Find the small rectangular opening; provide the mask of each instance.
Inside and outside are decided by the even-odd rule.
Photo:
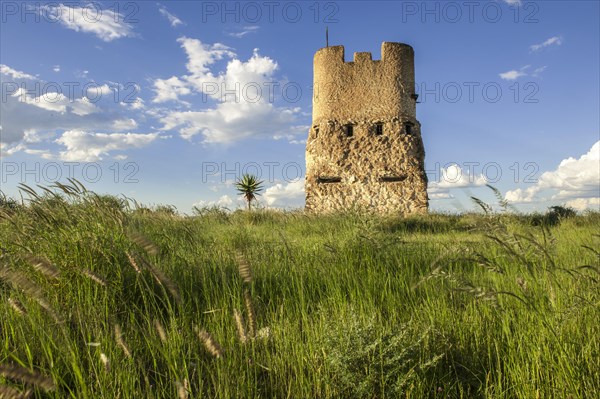
[[[320,176],[317,178],[317,182],[320,183],[326,183],[324,184],[331,183],[337,183],[341,182],[341,177],[327,176]]]
[[[345,126],[344,124],[344,133],[346,137],[352,137],[354,133],[354,125],[350,124],[346,124]]]
[[[376,123],[375,126],[375,135],[383,135],[383,123]]]
[[[400,182],[404,181],[407,177],[408,176],[383,176],[379,179],[383,182]]]
[[[314,127],[313,125],[313,129],[315,138],[317,138],[319,133],[319,127],[315,125]]]
[[[404,126],[405,128],[405,134],[410,135],[414,134],[413,133],[413,123],[411,122],[405,122]]]

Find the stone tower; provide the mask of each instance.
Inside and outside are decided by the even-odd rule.
[[[428,207],[427,178],[424,168],[424,151],[420,124],[416,119],[416,104],[414,64],[414,52],[411,46],[401,43],[383,42],[381,52],[381,60],[373,60],[370,52],[355,53],[353,62],[344,62],[344,46],[333,46],[319,49],[314,56],[313,116],[306,147],[306,210],[316,212],[324,212],[357,209],[379,213],[425,213]]]

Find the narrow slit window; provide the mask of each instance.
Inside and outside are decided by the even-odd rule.
[[[405,180],[406,180],[407,176],[403,175],[399,176],[382,176],[380,179],[381,182],[401,182]]]
[[[354,125],[350,124],[346,124],[344,127],[344,132],[346,137],[352,137],[354,134]]]
[[[383,135],[383,123],[378,123],[376,124],[375,125],[375,135]]]
[[[408,135],[412,135],[413,133],[413,123],[411,122],[406,122],[404,126],[405,126],[405,133]]]
[[[320,176],[317,178],[317,182],[319,183],[323,183],[327,184],[332,183],[337,183],[341,182],[341,177],[327,176]]]
[[[315,138],[317,138],[319,133],[319,127],[317,126],[313,126],[314,134]]]

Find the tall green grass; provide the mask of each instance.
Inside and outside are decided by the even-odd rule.
[[[21,187],[28,203],[3,209],[0,224],[0,397],[73,398],[400,398],[569,398],[600,398],[600,306],[598,213],[573,216],[548,225],[531,216],[489,211],[482,214],[379,217],[356,214],[317,216],[299,212],[203,210],[199,216],[183,217],[165,209],[150,211],[112,197],[95,195],[74,181],[50,190]]]

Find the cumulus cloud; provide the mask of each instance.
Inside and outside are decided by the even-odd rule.
[[[297,202],[298,199],[304,199],[305,193],[304,184],[306,179],[302,178],[285,184],[279,183],[266,189],[263,196],[268,205],[271,206],[276,205],[281,207]]]
[[[101,160],[111,152],[143,147],[153,142],[158,137],[158,133],[145,134],[131,133],[101,133],[87,132],[79,130],[71,130],[63,133],[61,137],[56,140],[57,143],[66,147],[66,150],[60,152],[60,158],[65,161],[72,161],[93,162]]]
[[[218,199],[213,201],[209,201],[201,200],[193,204],[194,207],[202,208],[205,207],[213,207],[213,206],[229,208],[233,205],[234,205],[234,200],[228,195],[223,195]]]
[[[157,79],[153,82],[154,88],[155,96],[153,100],[154,103],[161,103],[169,101],[180,101],[179,96],[187,95],[191,93],[191,91],[187,86],[186,88],[187,83],[183,82],[177,77],[174,76],[168,79]]]
[[[560,46],[563,42],[563,41],[562,37],[558,36],[554,36],[541,43],[532,45],[530,46],[530,50],[533,52],[538,51],[544,48],[552,46]]]
[[[36,77],[26,73],[11,68],[4,64],[0,64],[0,73],[4,75],[9,76],[14,79],[21,80],[25,79],[32,80],[36,80],[37,78]]]
[[[26,89],[20,88],[12,95],[18,99],[18,101],[50,111],[58,112],[63,114],[67,111],[79,116],[85,116],[99,111],[99,108],[94,105],[87,97],[72,100],[63,94],[62,93],[54,92],[45,93],[37,97],[32,97],[28,95]]]
[[[271,137],[304,133],[303,127],[293,125],[301,110],[296,107],[275,107],[274,102],[275,94],[273,88],[276,83],[274,75],[278,68],[277,63],[269,57],[261,56],[256,48],[252,56],[246,61],[240,60],[231,48],[220,43],[210,44],[203,43],[199,40],[183,37],[177,40],[186,53],[188,60],[186,64],[188,75],[155,80],[154,85],[155,96],[152,102],[159,103],[171,100],[180,101],[179,96],[186,95],[201,95],[204,109],[174,110],[164,112],[160,117],[164,130],[177,129],[183,138],[188,139],[201,134],[205,143],[229,143],[249,137]],[[224,59],[228,60],[225,69],[218,71],[212,71],[216,62]],[[208,102],[217,104],[209,107]]]
[[[600,197],[600,141],[597,141],[587,153],[578,158],[570,157],[561,161],[556,170],[544,172],[540,177],[537,183],[524,189],[519,188],[514,190],[508,191],[504,197],[509,201],[515,203],[527,203],[541,201],[547,198],[540,197],[540,194],[548,189],[552,193],[549,199],[555,201],[575,201],[574,204],[592,203],[596,200],[589,200]]]
[[[47,5],[43,6],[43,12],[47,13],[48,17],[59,22],[62,26],[75,31],[93,34],[100,39],[106,42],[109,42],[120,38],[134,36],[133,27],[125,21],[127,17],[110,9],[100,9],[97,5],[90,7],[68,6],[60,3],[57,5]]]
[[[567,201],[565,205],[573,208],[576,210],[582,211],[588,209],[592,209],[600,212],[600,198],[595,198],[578,198],[574,200]]]
[[[164,5],[158,4],[160,14],[166,18],[168,20],[172,27],[176,27],[179,25],[185,25],[182,20],[181,20],[176,16],[168,11]]]
[[[2,130],[0,137],[3,146],[2,153],[7,156],[21,151],[33,154],[48,150],[45,148],[31,148],[32,143],[41,146],[49,143],[59,132],[71,130],[94,131],[110,131],[114,132],[129,131],[137,128],[137,122],[131,117],[131,111],[141,105],[133,103],[127,108],[115,102],[113,90],[106,84],[90,86],[85,92],[78,93],[78,90],[71,90],[67,87],[62,87],[62,92],[47,92],[43,81],[31,78],[12,85],[6,84],[1,85],[0,94],[3,100],[0,104],[0,123]],[[12,68],[7,67],[2,70],[8,74],[14,75]],[[31,141],[34,134],[44,140]],[[17,71],[20,78],[24,75],[31,76]],[[78,88],[85,87],[83,82]],[[75,97],[70,98],[65,93]]]
[[[440,199],[451,199],[455,197],[448,191],[451,189],[484,186],[488,182],[483,174],[477,175],[471,175],[468,169],[464,170],[457,164],[452,164],[445,168],[441,168],[439,181],[431,181],[428,185],[428,192],[429,198],[433,200]]]

